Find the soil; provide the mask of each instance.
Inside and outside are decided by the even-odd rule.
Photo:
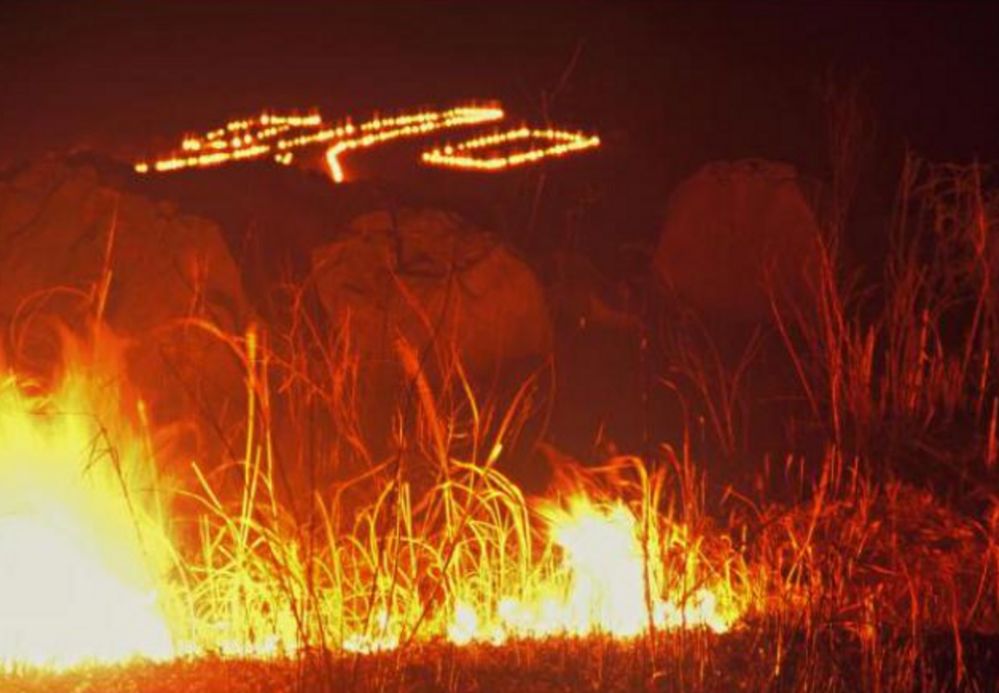
[[[519,693],[544,693],[560,691],[716,691],[869,690],[880,683],[880,690],[995,691],[999,675],[999,635],[935,632],[925,634],[916,646],[907,634],[885,632],[864,640],[842,629],[785,630],[781,638],[772,627],[741,627],[725,635],[696,632],[658,636],[652,660],[648,640],[621,642],[598,637],[522,641],[501,646],[479,645],[459,647],[444,643],[413,646],[401,651],[369,655],[321,654],[269,661],[230,659],[209,656],[163,663],[138,662],[120,666],[83,668],[57,674],[23,670],[0,678],[0,691],[14,693],[60,693],[173,692],[191,693],[372,691],[380,690],[418,693],[444,691],[515,691]]]

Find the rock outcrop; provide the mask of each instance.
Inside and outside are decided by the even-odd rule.
[[[805,275],[817,268],[820,231],[814,212],[804,196],[798,175],[791,165],[755,160],[707,164],[680,185],[669,198],[664,222],[654,259],[655,269],[665,284],[706,319],[735,322],[754,322],[767,320],[771,313],[769,294],[799,297],[807,290]]]
[[[397,357],[397,339],[402,338],[420,352],[433,347],[442,362],[456,357],[470,374],[487,377],[516,361],[546,356],[551,347],[552,330],[543,290],[530,268],[499,241],[453,214],[429,210],[402,210],[396,215],[382,211],[358,216],[331,242],[313,252],[316,284],[323,304],[335,326],[348,321],[352,337],[365,360],[392,361]]]

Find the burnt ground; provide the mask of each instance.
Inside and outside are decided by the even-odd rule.
[[[658,636],[654,660],[650,660],[648,640],[625,642],[596,637],[523,641],[501,646],[480,645],[460,647],[444,643],[413,646],[402,651],[369,655],[313,655],[274,661],[227,659],[209,656],[166,663],[137,663],[120,666],[85,668],[58,674],[23,671],[0,678],[0,691],[23,693],[169,692],[222,693],[249,691],[513,691],[524,693],[567,691],[721,691],[862,690],[866,682],[877,681],[889,690],[995,691],[999,675],[999,636],[933,631],[914,641],[908,634],[884,632],[863,644],[857,635],[840,628],[816,628],[809,631],[742,626],[724,636],[694,632]],[[956,667],[957,654],[964,665]]]

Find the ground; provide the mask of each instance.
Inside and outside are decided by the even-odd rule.
[[[744,626],[726,634],[693,633],[661,635],[655,644],[655,667],[649,667],[649,640],[617,642],[602,638],[524,641],[502,646],[429,644],[384,654],[315,656],[275,661],[257,661],[206,657],[163,663],[138,662],[124,666],[84,668],[59,674],[20,672],[0,679],[0,690],[21,693],[96,693],[137,692],[232,693],[248,691],[358,691],[385,690],[427,693],[439,691],[515,691],[519,693],[553,693],[557,691],[660,691],[859,690],[860,680],[872,674],[889,689],[993,691],[999,676],[999,637],[961,633],[960,644],[964,665],[959,675],[954,665],[955,634],[939,632],[924,634],[917,652],[906,634],[882,634],[877,643],[862,644],[859,638],[836,628],[816,629],[809,638],[802,632],[779,632],[768,626]],[[778,652],[783,653],[780,667],[775,664]]]

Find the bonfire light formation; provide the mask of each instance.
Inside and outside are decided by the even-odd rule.
[[[547,157],[560,157],[568,154],[598,147],[600,143],[599,137],[549,129],[545,130],[531,129],[525,127],[491,135],[476,138],[426,151],[421,156],[423,162],[432,165],[467,170],[495,171],[539,161]],[[480,157],[476,155],[477,150],[489,150],[514,142],[533,140],[550,144],[510,154],[495,154]]]
[[[349,121],[337,126],[329,126],[317,112],[302,116],[265,113],[256,118],[230,121],[224,126],[199,136],[184,136],[179,151],[151,163],[143,161],[134,165],[137,173],[176,171],[189,168],[202,168],[271,156],[279,164],[288,165],[293,161],[293,150],[322,144],[327,145],[326,160],[333,182],[342,183],[345,177],[340,158],[345,152],[367,148],[402,138],[422,137],[437,131],[477,125],[502,120],[506,115],[500,106],[461,106],[445,110],[427,110],[389,117],[376,116],[356,126]],[[504,132],[450,144],[423,152],[420,160],[429,165],[475,171],[496,171],[599,147],[599,136],[549,129],[541,130],[524,127]],[[535,141],[546,144],[509,153],[495,153],[503,146],[514,142]],[[494,151],[486,156],[476,156],[477,150]]]

